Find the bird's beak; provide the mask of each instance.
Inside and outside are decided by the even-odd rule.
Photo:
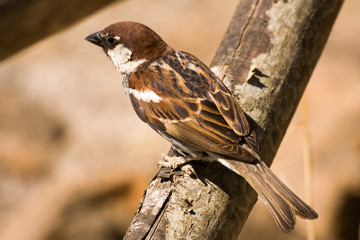
[[[97,32],[96,32],[92,34],[91,34],[84,39],[98,46],[103,47],[102,40],[100,36],[100,33],[101,31]]]

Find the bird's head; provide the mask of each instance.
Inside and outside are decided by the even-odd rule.
[[[142,64],[151,62],[156,59],[162,56],[169,47],[167,45],[155,32],[148,27],[142,24],[134,22],[127,21],[125,22],[118,22],[107,27],[103,30],[89,35],[84,39],[98,46],[102,47],[105,52],[111,59],[118,71],[125,74],[129,74]]]

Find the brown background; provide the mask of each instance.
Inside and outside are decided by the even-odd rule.
[[[170,145],[137,118],[123,92],[120,76],[101,50],[83,40],[89,34],[99,30],[116,21],[131,20],[143,23],[155,30],[173,48],[190,52],[209,64],[220,42],[237,4],[237,0],[219,1],[215,0],[179,1],[153,0],[133,0],[114,4],[100,11],[66,30],[52,36],[0,63],[0,239],[121,239],[137,207],[143,191],[156,171],[160,153],[166,153]],[[352,214],[344,214],[344,201],[352,213],[357,212],[351,203],[359,204],[360,168],[360,1],[348,0],[344,4],[322,55],[311,79],[305,94],[314,163],[314,207],[321,216],[315,222],[317,239],[339,239],[340,226]],[[305,197],[303,165],[304,131],[300,106],[294,117],[272,166],[277,175],[301,197]],[[306,221],[299,220],[295,230],[287,236],[278,230],[261,202],[254,207],[239,239],[306,239]],[[19,34],[19,38],[27,37]]]

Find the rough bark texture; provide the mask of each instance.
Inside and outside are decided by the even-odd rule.
[[[270,0],[245,0],[240,2],[224,38],[211,65],[214,72],[221,77],[234,94],[249,117],[251,123],[256,130],[261,149],[261,158],[270,165],[277,150],[327,39],[335,19],[343,1],[339,0],[285,1],[274,2]],[[169,173],[163,168],[155,177],[144,194],[144,198],[124,239],[236,239],[257,198],[256,194],[244,180],[218,163],[208,163],[196,162],[192,164],[198,177],[191,177],[180,172]]]
[[[0,30],[1,34],[0,43],[0,61],[47,36],[67,27],[89,14],[116,0],[74,0],[70,1],[66,0],[54,0],[50,1],[46,0],[0,0]]]

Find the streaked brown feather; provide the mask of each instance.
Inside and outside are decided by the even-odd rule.
[[[213,123],[221,127],[223,127],[227,128],[232,131],[232,129],[227,123],[223,117],[218,111],[217,113],[206,111],[203,107],[201,113],[200,111],[201,117],[201,118],[205,120]]]
[[[250,127],[248,122],[243,111],[239,105],[234,99],[229,91],[222,82],[218,80],[217,83],[217,92],[211,94],[211,98],[218,108],[219,111],[222,115],[226,121],[238,135],[243,136],[247,136],[250,132]]]
[[[253,144],[248,146],[254,151],[248,151],[239,143],[246,144],[246,138],[251,136],[245,136],[250,133],[250,128],[247,122],[244,114],[240,107],[234,100],[230,93],[217,77],[207,68],[201,65],[199,60],[189,54],[179,52],[174,54],[169,54],[163,59],[159,59],[155,64],[148,66],[147,71],[140,71],[135,75],[131,76],[129,80],[129,88],[136,87],[138,79],[142,79],[141,83],[145,82],[141,89],[148,89],[154,92],[163,99],[159,102],[143,102],[142,100],[131,98],[133,105],[140,106],[146,114],[146,118],[142,117],[154,125],[161,123],[164,124],[166,133],[177,139],[181,144],[190,145],[207,152],[211,152],[245,161],[253,161],[257,156],[258,149],[252,140],[248,141]],[[191,70],[178,61],[176,54],[193,62]],[[163,81],[156,81],[161,77]],[[208,81],[212,79],[217,81]],[[162,68],[158,68],[161,64]]]

